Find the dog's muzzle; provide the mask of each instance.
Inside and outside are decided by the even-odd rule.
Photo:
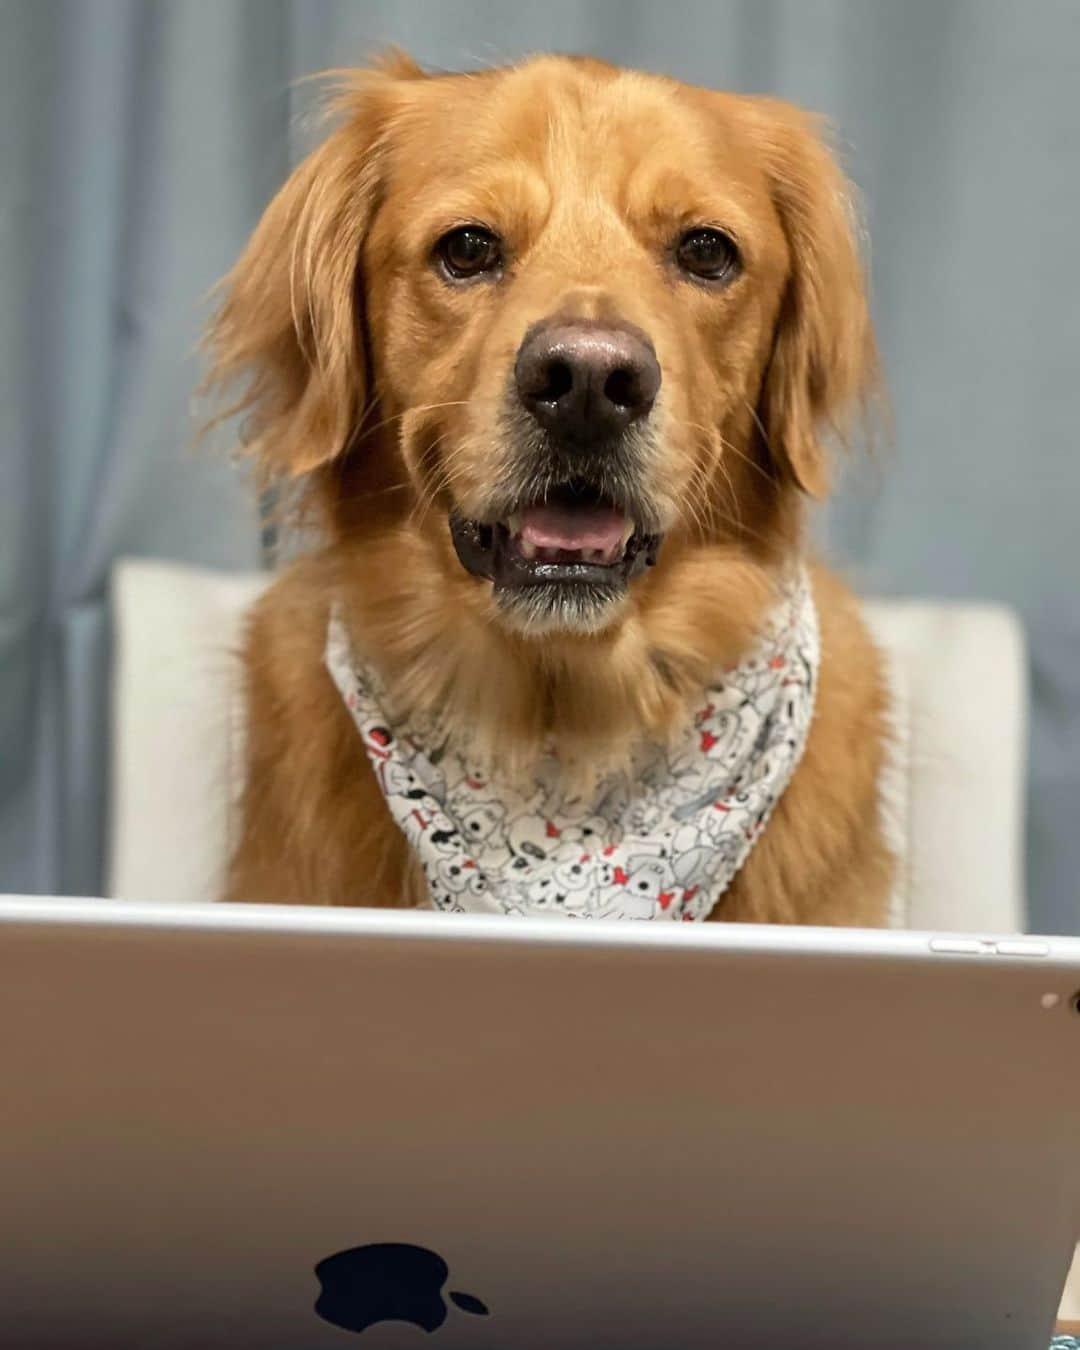
[[[639,475],[635,448],[660,387],[661,371],[650,340],[640,329],[590,320],[548,321],[533,326],[526,334],[515,361],[512,398],[527,451],[521,455],[519,491],[508,510],[484,521],[452,513],[449,524],[458,559],[471,574],[493,580],[496,595],[506,606],[521,601],[533,626],[591,628],[600,612],[623,595],[630,580],[654,562],[662,539],[634,486]]]

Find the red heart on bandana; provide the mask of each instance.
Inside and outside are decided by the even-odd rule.
[[[770,668],[775,669],[781,669],[786,663],[785,657],[777,655],[770,659],[769,664]]]
[[[661,909],[666,911],[669,907],[674,897],[674,892],[661,892],[658,897]]]
[[[580,864],[588,863],[590,860],[591,854],[585,853],[580,856],[579,861]]]
[[[466,859],[461,866],[465,869],[475,869],[476,865],[475,861],[471,859]]]
[[[697,893],[700,888],[696,885],[684,888],[683,895],[684,901],[690,901]]]
[[[621,886],[625,886],[629,880],[629,876],[622,868],[617,866],[614,870],[613,876],[615,883]]]
[[[558,838],[561,834],[561,830],[557,827],[550,820],[546,822],[546,834],[548,838]]]
[[[717,742],[718,738],[712,733],[708,731],[701,732],[700,743],[700,747],[703,752],[708,752]]]
[[[614,846],[606,846],[602,851],[604,857],[610,857],[614,852]]]
[[[370,739],[380,746],[387,746],[392,738],[388,730],[381,727],[375,727],[369,733]]]

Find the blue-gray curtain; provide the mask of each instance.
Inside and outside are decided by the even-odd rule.
[[[871,471],[854,471],[826,521],[831,550],[871,591],[1005,600],[1023,614],[1032,648],[1033,725],[1029,883],[1035,928],[1080,931],[1080,527],[1080,288],[1076,266],[1080,189],[1080,2],[1072,0],[548,0],[544,5],[423,0],[0,0],[0,890],[93,892],[100,889],[107,761],[107,582],[114,557],[147,554],[239,567],[257,562],[259,534],[247,487],[225,458],[192,451],[189,405],[198,369],[193,353],[207,288],[225,269],[308,138],[303,116],[311,94],[289,82],[317,68],[359,63],[377,46],[394,41],[433,65],[468,68],[542,49],[583,51],[710,85],[780,94],[831,116],[868,209],[875,313],[895,415],[895,450]]]

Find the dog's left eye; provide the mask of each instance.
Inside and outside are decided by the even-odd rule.
[[[739,254],[735,242],[724,232],[714,228],[702,227],[690,231],[681,238],[675,250],[676,261],[683,270],[697,277],[712,281],[731,280],[739,267]]]
[[[503,263],[499,238],[485,227],[470,225],[457,228],[444,235],[436,244],[435,253],[446,273],[453,279],[468,279],[496,269]]]

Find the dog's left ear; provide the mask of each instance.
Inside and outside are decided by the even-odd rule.
[[[877,362],[859,250],[852,190],[825,143],[820,122],[798,109],[774,99],[750,99],[752,133],[763,156],[774,202],[787,242],[790,260],[788,278],[775,329],[773,348],[763,380],[757,411],[770,453],[804,491],[817,498],[824,496],[829,487],[829,466],[821,438],[831,431],[842,437],[851,414],[864,404],[877,380]]]

